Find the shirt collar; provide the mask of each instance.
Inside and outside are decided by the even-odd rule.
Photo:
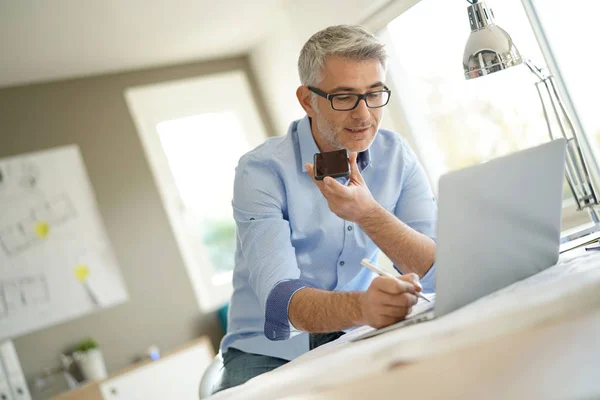
[[[298,123],[298,133],[301,157],[302,161],[302,171],[306,173],[306,168],[303,166],[307,163],[313,164],[314,160],[314,154],[320,152],[312,134],[310,119],[307,115]],[[358,154],[357,164],[361,172],[369,166],[371,165],[371,156],[370,149],[366,149],[366,150]]]

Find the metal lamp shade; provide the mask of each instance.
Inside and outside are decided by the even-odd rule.
[[[483,0],[468,7],[468,12],[471,25],[471,33],[466,44],[463,59],[463,66],[465,77],[467,80],[490,74],[514,66],[521,64],[523,60],[519,52],[508,33],[494,23],[494,18],[492,10],[486,6]]]

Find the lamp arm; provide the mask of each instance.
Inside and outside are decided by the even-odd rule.
[[[530,60],[524,57],[523,61],[533,74],[537,76],[540,81],[544,81],[548,76],[538,67]]]
[[[554,117],[560,129],[561,136],[567,140],[566,169],[566,176],[570,189],[577,204],[578,211],[598,204],[598,198],[591,183],[590,174],[581,150],[575,129],[557,90],[552,76],[547,74],[528,59],[524,59],[524,62],[532,73],[539,79],[536,85],[538,95],[542,104],[543,113],[548,129],[551,141],[556,138],[552,128],[546,103],[543,96],[540,86],[544,87],[546,96],[549,98]],[[595,223],[600,222],[595,211],[591,211],[591,215]]]
[[[538,84],[535,84],[536,88],[540,101],[542,104],[542,108],[544,117],[548,130],[550,140],[553,140],[554,138],[552,134],[552,128],[549,120],[547,111],[544,105],[543,95],[542,94]],[[577,196],[573,182],[575,182],[571,172],[572,167],[567,167],[565,171],[568,185],[573,196],[573,198],[577,200]],[[569,157],[566,161],[567,163],[571,162]],[[578,205],[579,207],[579,202]]]

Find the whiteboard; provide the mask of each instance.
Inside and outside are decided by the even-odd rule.
[[[126,301],[128,296],[112,249],[98,210],[95,198],[78,146],[71,145],[38,152],[0,159],[0,339],[12,338],[79,317]]]

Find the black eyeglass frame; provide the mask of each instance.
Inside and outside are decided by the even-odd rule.
[[[391,90],[385,85],[383,90],[378,90],[362,94],[352,93],[345,93],[329,94],[315,87],[311,86],[306,86],[310,91],[330,101],[331,106],[333,110],[338,111],[350,111],[355,109],[358,105],[361,100],[364,100],[367,107],[375,109],[376,108],[381,108],[387,105],[391,97]],[[340,96],[347,96],[352,95],[357,96],[357,100],[355,104],[352,108],[340,110],[335,108],[333,104],[333,98]],[[367,100],[367,96],[376,93],[380,93],[382,92],[389,94],[387,100],[384,104],[374,107],[369,106]]]

